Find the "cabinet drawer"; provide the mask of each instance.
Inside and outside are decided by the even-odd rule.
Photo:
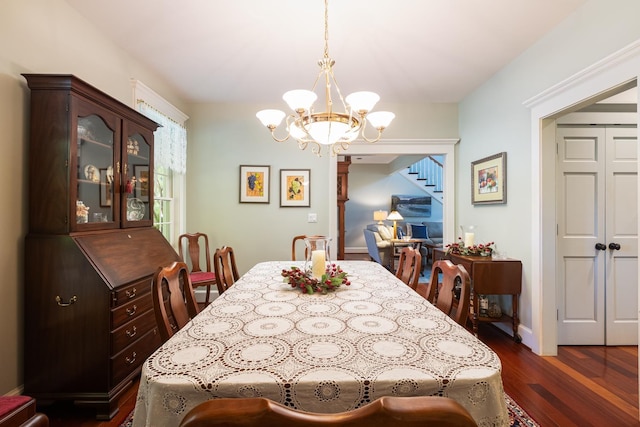
[[[113,355],[117,354],[125,348],[133,343],[149,331],[154,328],[155,324],[154,310],[149,310],[138,316],[128,322],[111,333],[111,343],[112,347],[111,354]]]
[[[152,308],[153,304],[152,299],[149,293],[147,294],[132,300],[126,304],[112,310],[112,331],[144,313]]]
[[[141,366],[144,361],[161,345],[161,340],[156,328],[154,328],[137,341],[112,358],[111,359],[112,384],[117,384]]]
[[[112,307],[115,308],[122,305],[127,303],[136,298],[144,295],[150,293],[151,279],[147,278],[130,284],[129,285],[120,287],[114,290],[113,293]]]

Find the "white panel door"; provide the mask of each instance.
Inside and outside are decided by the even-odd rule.
[[[616,345],[637,343],[637,286],[636,167],[636,129],[594,127],[559,127],[557,131],[558,155],[558,243],[557,281],[558,287],[558,345]]]
[[[557,289],[558,311],[558,344],[603,344],[605,339],[604,304],[605,259],[603,251],[594,249],[597,243],[604,243],[605,193],[605,164],[604,160],[605,128],[557,128],[558,160],[558,185],[557,189],[558,235]]]
[[[605,317],[606,321],[605,338],[606,345],[636,345],[638,341],[638,297],[638,271],[637,190],[637,129],[606,127],[606,211],[605,228],[606,232],[605,281]]]

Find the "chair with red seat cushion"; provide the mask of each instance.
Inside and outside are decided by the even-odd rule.
[[[217,283],[215,274],[211,267],[211,260],[208,237],[205,233],[189,233],[179,236],[179,254],[184,263],[191,263],[191,269],[189,273],[191,281],[192,287],[206,287],[205,306],[209,304],[210,300],[211,287]],[[200,265],[202,254],[202,249],[204,249],[205,263],[206,270],[202,270]],[[183,256],[183,252],[189,255],[188,260]]]
[[[32,397],[19,395],[20,396],[0,396],[0,427],[49,427],[49,422],[48,417],[41,413],[36,412],[36,402]]]

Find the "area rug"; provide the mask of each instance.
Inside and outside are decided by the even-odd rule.
[[[534,421],[518,404],[505,393],[505,399],[508,409],[509,413],[510,427],[539,427],[539,424]],[[133,410],[127,417],[120,427],[132,427]]]

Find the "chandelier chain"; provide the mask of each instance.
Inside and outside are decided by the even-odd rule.
[[[325,5],[324,24],[324,42],[325,40],[324,49],[324,58],[329,58],[328,45],[328,40],[329,36],[328,29],[328,0],[323,1]]]

